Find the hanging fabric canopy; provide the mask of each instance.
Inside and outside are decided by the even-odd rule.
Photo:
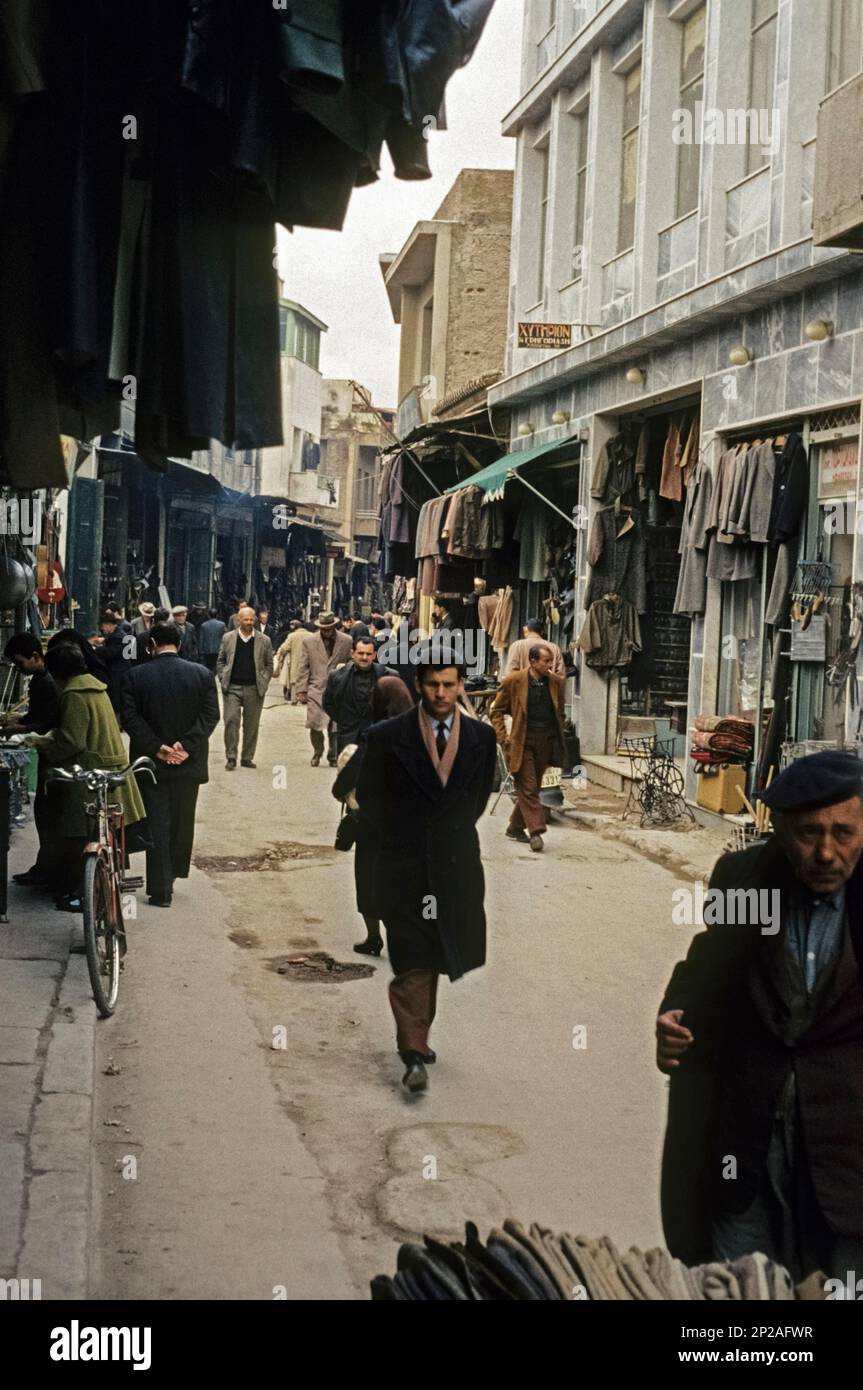
[[[560,440],[509,453],[477,472],[465,478],[447,490],[450,494],[466,487],[477,486],[487,493],[489,502],[502,499],[507,480],[526,464],[536,459],[567,448],[581,449],[580,441],[571,439]]]

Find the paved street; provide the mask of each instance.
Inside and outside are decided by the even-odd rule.
[[[640,1244],[658,1241],[657,1177],[665,1087],[651,1061],[653,1010],[668,972],[691,932],[670,923],[671,889],[709,866],[719,845],[707,831],[642,833],[594,811],[619,815],[619,801],[595,789],[553,825],[543,857],[503,839],[504,807],[482,823],[490,933],[490,964],[453,986],[444,981],[434,1039],[439,1055],[426,1096],[405,1098],[388,1007],[386,957],[369,965],[349,949],[363,932],[354,908],[352,858],[331,848],[338,812],[329,768],[311,769],[303,711],[284,705],[275,684],[264,717],[257,769],[224,772],[220,726],[211,744],[211,781],[201,794],[195,868],[168,913],[139,902],[118,1014],[97,1024],[79,944],[80,921],[12,888],[9,925],[0,928],[3,961],[0,1036],[0,1123],[4,1177],[0,1215],[0,1277],[41,1278],[42,1297],[211,1298],[365,1298],[371,1274],[392,1270],[398,1241],[428,1230],[456,1235],[470,1217],[484,1230],[509,1215]],[[291,979],[277,965],[316,952],[369,972],[337,983]],[[31,826],[15,836],[10,868],[30,863]]]

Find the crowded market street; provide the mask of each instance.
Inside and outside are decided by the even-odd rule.
[[[653,1061],[653,1019],[669,967],[686,947],[691,928],[671,926],[670,895],[680,879],[622,842],[619,819],[602,835],[572,823],[577,811],[555,817],[543,857],[503,838],[506,801],[479,825],[488,887],[489,965],[443,993],[434,1039],[439,1055],[426,1096],[405,1097],[386,1001],[387,955],[374,963],[375,976],[331,984],[287,979],[272,964],[321,950],[343,963],[366,963],[350,949],[363,932],[353,904],[352,858],[331,848],[338,815],[330,768],[310,768],[302,711],[284,703],[274,683],[264,713],[256,768],[228,777],[216,737],[210,747],[211,782],[202,789],[195,859],[224,866],[193,870],[168,915],[139,903],[117,1015],[96,1030],[93,1210],[74,1205],[60,1173],[50,1269],[42,1263],[43,1292],[112,1299],[269,1298],[280,1284],[289,1298],[365,1298],[371,1275],[391,1267],[397,1242],[426,1231],[458,1236],[468,1218],[485,1228],[510,1215],[650,1246],[661,1239],[656,1188],[666,1089]],[[708,868],[717,849],[716,834],[674,835],[688,858]],[[244,869],[274,846],[289,856],[268,870]],[[86,1289],[76,1259],[85,1230],[92,1261]],[[84,984],[80,1012],[94,1013]],[[33,1234],[29,1253],[48,1254]],[[281,1026],[286,1046],[272,1046]]]

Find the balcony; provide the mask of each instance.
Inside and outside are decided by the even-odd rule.
[[[817,126],[813,213],[813,235],[816,246],[863,250],[863,161],[860,153],[863,148],[863,73],[860,73],[827,96],[820,105]]]

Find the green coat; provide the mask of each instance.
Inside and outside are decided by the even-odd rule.
[[[32,735],[28,741],[48,764],[70,770],[76,764],[85,769],[119,770],[128,765],[128,757],[113,708],[108,697],[106,685],[91,674],[72,676],[60,689],[60,721],[58,727],[43,735]],[[93,818],[86,815],[85,804],[93,800],[93,794],[83,785],[62,785],[63,807],[60,823],[60,834],[65,837],[89,837],[93,830]],[[118,799],[122,803],[126,826],[145,818],[145,808],[134,777],[130,774],[125,784],[112,793],[111,800]]]

